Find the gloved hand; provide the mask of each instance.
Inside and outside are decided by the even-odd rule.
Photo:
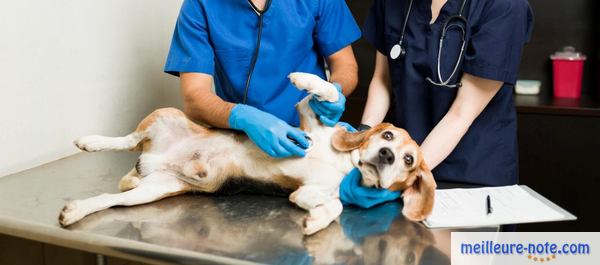
[[[398,199],[401,195],[401,191],[390,191],[385,189],[365,187],[360,184],[362,176],[358,168],[354,168],[341,182],[339,192],[341,202],[345,205],[356,205],[364,208],[368,208],[381,203]]]
[[[306,152],[304,149],[308,148],[310,144],[306,138],[306,134],[302,131],[291,126],[273,115],[244,104],[237,104],[231,111],[228,121],[231,128],[244,131],[253,142],[263,151],[273,157],[278,158],[283,158],[293,156],[304,156]],[[300,147],[295,144],[294,141],[300,145]]]
[[[358,130],[348,123],[346,122],[339,122],[336,124],[346,129],[346,131],[351,133],[355,132],[359,131]]]
[[[332,84],[337,88],[338,92],[338,101],[334,102],[323,101],[319,101],[314,95],[310,101],[309,100],[309,105],[315,113],[319,119],[324,125],[332,127],[338,122],[345,109],[345,104],[346,100],[345,96],[341,93],[343,88],[337,83]]]

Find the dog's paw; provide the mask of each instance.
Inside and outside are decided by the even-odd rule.
[[[66,203],[66,204],[63,208],[58,218],[60,225],[64,227],[72,224],[80,220],[84,217],[85,217],[85,213],[78,204],[77,201],[71,201]]]
[[[118,189],[122,192],[127,191],[133,189],[137,187],[141,181],[142,180],[138,177],[134,176],[128,176],[130,175],[123,177],[120,181],[118,185]]]
[[[321,82],[325,82],[319,76],[312,74],[308,73],[296,72],[295,72],[290,74],[289,73],[288,78],[289,78],[291,83],[299,89],[306,90],[310,91],[315,85]]]
[[[306,235],[311,235],[321,230],[318,220],[309,216],[306,216],[303,221],[302,230],[303,234]]]
[[[334,85],[322,79],[318,76],[313,74],[297,72],[295,72],[288,75],[288,77],[293,85],[301,90],[305,90],[309,93],[316,95],[319,98],[317,99],[332,102],[336,102],[338,99],[338,92]]]
[[[311,235],[325,228],[333,221],[329,218],[327,218],[327,211],[324,207],[320,206],[310,210],[308,215],[304,218],[303,223],[303,235]]]
[[[74,144],[80,149],[87,152],[95,152],[100,151],[106,149],[106,142],[105,137],[96,135],[91,135],[89,136],[85,136],[78,139],[74,141]]]

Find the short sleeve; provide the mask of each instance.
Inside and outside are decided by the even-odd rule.
[[[315,38],[319,51],[323,56],[327,57],[358,40],[361,36],[360,30],[349,9],[344,0],[319,0],[318,2],[316,18]]]
[[[373,45],[380,53],[386,54],[385,41],[385,36],[384,29],[385,25],[384,8],[384,0],[376,0],[373,4],[366,19],[363,30],[363,35],[366,40]]]
[[[471,25],[471,35],[469,43],[465,53],[463,68],[464,72],[483,78],[487,79],[500,81],[512,84],[516,82],[523,47],[530,37],[533,23],[533,16],[529,5],[526,0],[491,0],[485,2],[479,18],[469,17],[471,21],[476,20],[475,25]]]
[[[213,75],[214,71],[214,52],[208,36],[206,14],[198,0],[185,0],[181,8],[180,13],[175,28],[168,56],[166,62],[164,72],[177,76],[182,72],[198,72]]]

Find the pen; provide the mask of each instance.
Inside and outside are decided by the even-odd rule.
[[[491,199],[489,195],[488,194],[486,199],[487,211],[487,215],[491,214],[492,213],[492,209],[493,209],[491,205]]]

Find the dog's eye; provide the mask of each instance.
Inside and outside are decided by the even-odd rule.
[[[414,157],[411,155],[405,155],[404,158],[403,158],[406,165],[411,166],[414,162]]]
[[[388,131],[386,131],[382,133],[382,138],[388,141],[389,141],[393,140],[394,136],[392,132]]]

